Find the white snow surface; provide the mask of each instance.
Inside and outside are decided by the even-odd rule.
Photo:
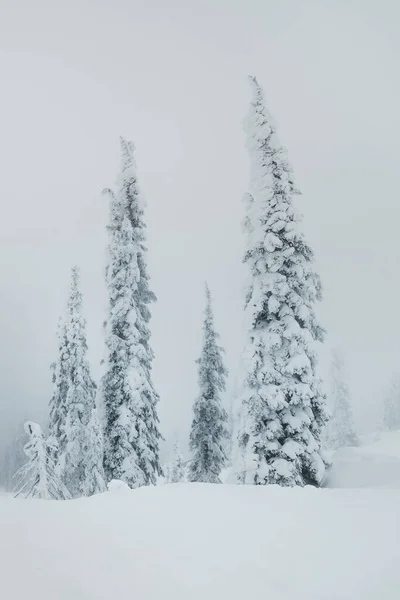
[[[346,447],[338,450],[332,455],[333,464],[326,474],[324,485],[331,488],[400,488],[400,431],[395,431],[377,434],[370,437],[362,439],[360,447]]]
[[[400,489],[351,489],[281,488],[277,486],[253,486],[198,484],[194,483],[144,487],[121,494],[107,492],[93,497],[68,501],[21,500],[6,496],[0,496],[0,533],[1,596],[10,600],[109,600],[113,598],[120,600],[242,600],[246,598],[273,598],[277,600],[397,600],[400,587]]]

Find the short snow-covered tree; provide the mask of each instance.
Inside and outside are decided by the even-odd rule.
[[[246,197],[245,231],[247,244],[244,259],[249,271],[249,281],[245,302],[246,327],[248,338],[244,353],[243,416],[239,442],[244,456],[245,472],[238,478],[247,483],[289,486],[311,484],[318,485],[323,478],[325,467],[320,451],[321,430],[326,421],[325,400],[316,371],[317,361],[315,342],[323,340],[323,330],[317,322],[314,305],[321,297],[321,283],[314,269],[313,253],[300,231],[300,219],[292,202],[297,192],[285,150],[278,141],[276,130],[265,104],[263,91],[255,78],[250,78],[253,92],[250,112],[245,125],[251,170],[250,192]]]
[[[64,500],[70,498],[70,495],[61,479],[56,472],[56,466],[53,459],[53,450],[45,439],[39,425],[33,422],[27,422],[24,427],[26,434],[29,435],[29,441],[24,447],[24,451],[29,461],[19,469],[15,475],[18,480],[15,489],[15,493],[16,497],[22,494],[27,498],[29,497],[43,499]]]
[[[190,435],[190,443],[191,457],[188,476],[190,481],[197,482],[220,483],[220,474],[226,463],[226,455],[225,451],[227,434],[228,416],[221,399],[221,394],[225,391],[227,371],[224,365],[222,356],[223,350],[218,344],[219,335],[216,333],[212,308],[210,291],[206,285],[206,303],[203,327],[203,341],[201,355],[198,361],[198,373],[199,393],[194,403],[193,412],[193,418]]]
[[[110,202],[108,260],[106,275],[109,299],[109,307],[106,325],[106,337],[107,355],[105,363],[105,373],[102,379],[102,396],[104,407],[104,467],[107,481],[114,479],[123,480],[131,487],[154,484],[161,473],[159,457],[159,444],[161,437],[157,412],[158,396],[154,388],[151,375],[153,354],[150,344],[149,322],[151,315],[148,305],[156,299],[149,286],[146,259],[147,254],[143,203],[139,193],[133,151],[133,144],[121,138],[121,171],[118,178],[116,192],[108,190]]]
[[[382,429],[385,431],[391,431],[400,430],[400,378],[395,378],[392,382],[384,398],[383,411],[383,418]]]
[[[337,449],[341,447],[358,445],[358,438],[355,430],[354,419],[351,404],[349,390],[344,378],[344,361],[342,355],[337,349],[332,352],[331,375],[331,391],[330,395],[331,401],[331,411],[332,415],[327,425],[325,433],[325,443],[328,449]]]
[[[172,458],[166,466],[164,470],[165,480],[166,478],[167,483],[177,483],[185,481],[185,465],[182,454],[180,450],[178,442],[175,442],[172,454]]]
[[[49,433],[49,440],[54,443],[57,469],[65,484],[73,497],[87,496],[106,490],[103,468],[102,434],[98,418],[96,403],[96,386],[91,376],[87,354],[86,325],[82,312],[82,295],[79,288],[79,269],[75,266],[72,270],[70,289],[66,313],[60,329],[60,352],[58,361],[54,368],[54,390],[51,406]]]

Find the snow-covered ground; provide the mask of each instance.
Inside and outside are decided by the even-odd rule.
[[[334,456],[334,464],[327,477],[326,485],[340,489],[285,489],[274,486],[260,487],[229,485],[181,484],[109,492],[92,498],[61,502],[15,499],[10,495],[0,495],[0,597],[9,600],[204,600],[271,598],[278,600],[398,600],[400,590],[400,431],[364,439],[361,447],[341,449]]]
[[[194,484],[176,484],[128,491],[110,492],[87,499],[60,502],[33,500],[18,500],[5,496],[0,498],[0,596],[7,600],[192,600],[234,600],[270,598],[277,600],[391,600],[398,599],[400,587],[400,490],[379,490],[285,489],[272,486],[264,487]]]
[[[333,488],[400,488],[400,431],[390,432],[368,437],[361,440],[361,445],[356,448],[344,448],[337,451],[333,456],[333,464],[326,477],[325,486]]]

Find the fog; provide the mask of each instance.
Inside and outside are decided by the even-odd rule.
[[[46,422],[51,386],[50,364],[56,356],[56,323],[66,300],[70,266],[80,264],[93,374],[98,378],[104,349],[102,324],[107,312],[104,279],[107,203],[100,190],[113,184],[119,164],[118,135],[132,139],[136,146],[139,183],[147,203],[149,270],[158,302],[153,308],[152,343],[155,352],[154,381],[160,396],[161,427],[167,440],[176,434],[186,440],[197,382],[195,361],[200,349],[204,279],[213,293],[217,325],[230,369],[229,397],[234,396],[237,368],[240,361],[244,271],[241,262],[243,247],[241,225],[248,170],[242,123],[250,97],[246,76],[255,73],[263,86],[281,138],[288,149],[302,195],[297,200],[307,236],[313,246],[325,291],[319,315],[330,336],[321,352],[322,373],[326,371],[332,345],[343,349],[359,429],[368,430],[376,425],[385,388],[400,365],[400,242],[398,237],[400,160],[399,8],[396,0],[280,0],[211,0],[205,1],[71,0],[67,3],[1,0],[0,9],[0,67],[3,81],[0,102],[1,245],[0,450],[25,417]]]

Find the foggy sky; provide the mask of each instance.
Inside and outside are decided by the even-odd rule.
[[[214,300],[217,324],[231,373],[229,388],[233,392],[241,345],[243,266],[241,225],[248,170],[242,123],[250,97],[246,76],[255,73],[263,86],[282,141],[287,147],[302,196],[297,199],[308,238],[315,251],[325,290],[320,316],[330,334],[321,361],[327,365],[330,345],[343,348],[359,427],[374,427],[384,389],[396,369],[400,372],[399,175],[400,104],[398,23],[400,16],[397,0],[259,0],[147,0],[71,0],[67,2],[2,0],[0,4],[0,170],[1,180],[0,447],[24,418],[38,419],[45,425],[51,389],[50,363],[55,359],[57,320],[65,305],[70,267],[77,262],[81,267],[93,375],[98,377],[104,349],[102,330],[106,304],[104,281],[107,205],[100,190],[113,184],[119,164],[119,134],[135,141],[139,184],[147,202],[149,269],[158,302],[153,308],[152,343],[155,352],[154,381],[161,398],[160,411],[163,435],[186,438],[197,381],[195,360],[200,350],[204,279],[208,281]]]

